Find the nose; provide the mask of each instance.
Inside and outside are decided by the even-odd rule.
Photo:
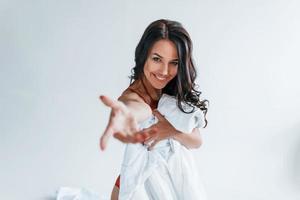
[[[160,73],[162,75],[167,75],[168,73],[168,64],[163,64],[161,68]]]

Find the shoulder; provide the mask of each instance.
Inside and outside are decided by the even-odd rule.
[[[120,97],[119,96],[118,100],[121,101],[126,104],[129,103],[137,103],[144,106],[149,107],[148,103],[146,103],[145,99],[142,94],[138,91],[129,87],[128,88],[124,90]]]
[[[141,102],[144,102],[142,98],[135,92],[133,91],[129,88],[127,88],[127,89],[123,91],[121,95],[118,99],[119,100],[129,100]]]
[[[138,81],[135,81],[132,83],[124,90],[119,98],[121,100],[130,100],[140,102],[144,102],[144,96],[143,96],[139,86]]]
[[[141,110],[145,111],[146,110],[150,113],[152,113],[151,107],[147,104],[141,96],[134,91],[126,89],[121,95],[118,99],[118,101],[120,101],[124,103],[126,105],[133,108],[137,111]]]

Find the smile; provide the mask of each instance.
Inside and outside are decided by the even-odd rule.
[[[153,74],[158,80],[163,81],[168,79],[165,77],[154,74]]]

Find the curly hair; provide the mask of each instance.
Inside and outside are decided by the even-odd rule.
[[[201,92],[197,90],[198,85],[194,83],[197,76],[195,65],[192,56],[192,42],[188,33],[182,25],[182,24],[178,22],[165,19],[161,19],[153,22],[146,28],[135,50],[135,66],[131,69],[130,84],[134,81],[142,78],[143,74],[144,65],[148,56],[149,51],[156,41],[163,39],[167,39],[173,42],[176,46],[179,58],[178,63],[178,72],[176,76],[162,89],[162,93],[165,93],[172,96],[175,96],[177,100],[177,105],[182,112],[186,113],[190,113],[194,112],[196,106],[203,111],[205,118],[205,124],[204,129],[207,125],[207,121],[206,116],[208,109],[209,101],[205,99],[200,101]],[[193,109],[191,111],[187,111],[183,108],[182,104],[183,102],[190,106]]]

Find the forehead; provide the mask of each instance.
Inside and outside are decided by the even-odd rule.
[[[150,51],[150,54],[152,54],[156,53],[163,57],[163,58],[172,59],[176,59],[178,58],[178,54],[176,46],[172,41],[166,39],[163,39],[156,41],[152,47]]]

